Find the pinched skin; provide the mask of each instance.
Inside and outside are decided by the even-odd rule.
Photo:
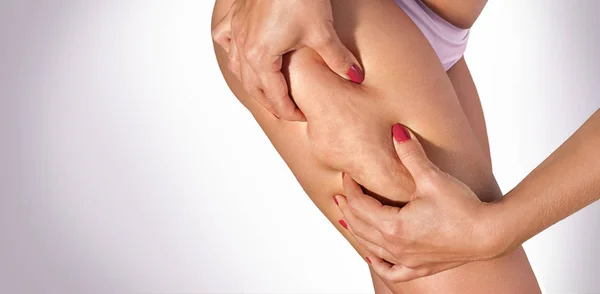
[[[457,64],[455,77],[451,82],[431,47],[418,29],[392,0],[333,0],[335,25],[341,39],[360,60],[367,76],[363,84],[354,84],[338,76],[329,69],[314,51],[304,48],[289,54],[285,59],[284,69],[293,99],[306,116],[307,122],[290,122],[277,119],[246,93],[237,79],[227,69],[227,52],[216,45],[215,50],[225,79],[235,95],[252,114],[312,200],[363,257],[366,251],[336,222],[342,217],[331,196],[343,193],[340,174],[345,172],[370,191],[394,201],[403,202],[410,200],[414,187],[412,179],[397,157],[393,145],[391,130],[393,124],[402,123],[418,135],[430,159],[444,171],[463,181],[483,200],[489,201],[502,196],[493,176],[490,163],[483,146],[486,142],[482,116],[471,106],[478,103],[475,95],[470,98],[459,99],[456,92],[467,93],[461,85],[472,83],[464,62]],[[383,285],[378,276],[373,276],[376,292],[381,293],[391,290],[395,293],[538,293],[539,289],[523,249],[519,249],[499,259],[472,263],[431,276],[407,282]],[[213,17],[213,27],[227,12],[233,0],[217,0]],[[273,208],[283,208],[274,203]]]
[[[353,84],[330,74],[329,70],[314,52],[307,50],[301,50],[293,54],[289,68],[294,74],[289,78],[294,99],[307,118],[306,135],[311,147],[311,154],[322,164],[334,171],[343,171],[352,176],[370,191],[394,201],[407,202],[414,188],[412,179],[397,157],[391,139],[391,127],[393,123],[393,112],[382,113],[382,104],[387,102],[379,96],[367,93],[362,85]],[[319,98],[309,93],[326,93],[330,89],[337,89],[326,97]],[[301,60],[314,60],[309,63]]]
[[[460,169],[467,175],[475,172],[479,177],[470,182],[492,200],[500,194],[493,191],[494,181],[490,166],[486,161],[483,151],[478,148],[478,144],[461,109],[457,99],[446,99],[447,94],[434,98],[428,98],[431,103],[427,106],[419,96],[399,95],[379,90],[370,81],[368,77],[362,85],[353,84],[332,74],[316,53],[308,49],[302,49],[290,55],[286,70],[293,97],[301,110],[305,113],[307,120],[303,127],[310,145],[311,153],[321,164],[334,171],[345,171],[368,190],[393,202],[409,202],[414,190],[414,182],[398,158],[394,149],[391,132],[392,125],[398,122],[405,124],[419,134],[436,133],[435,137],[431,136],[420,138],[426,141],[425,147],[447,169]],[[447,78],[436,81],[441,84],[438,89],[447,88],[449,93],[454,93]],[[430,125],[419,126],[425,121],[437,120],[440,126],[429,131]],[[468,142],[473,148],[453,148],[462,144],[458,141]],[[327,97],[319,97],[314,93],[327,93]],[[445,148],[444,152],[434,151],[438,148]],[[448,160],[462,157],[460,161]],[[425,119],[427,112],[432,116]],[[438,109],[442,107],[447,114]],[[419,110],[413,112],[407,109]]]

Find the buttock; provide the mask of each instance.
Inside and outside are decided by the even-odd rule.
[[[450,23],[434,12],[420,0],[395,0],[396,4],[409,16],[422,32],[433,48],[444,67],[446,71],[456,64],[462,57],[466,49],[470,29],[462,29],[457,27]]]

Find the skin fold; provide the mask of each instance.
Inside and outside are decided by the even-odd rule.
[[[596,111],[584,125],[511,191],[497,202],[481,202],[470,188],[450,175],[438,169],[427,157],[415,136],[408,136],[406,131],[399,123],[393,127],[395,146],[398,156],[411,174],[417,188],[410,202],[402,207],[383,205],[374,198],[364,194],[360,186],[348,176],[344,176],[345,195],[335,195],[335,200],[344,216],[340,222],[370,254],[366,258],[375,272],[387,282],[398,282],[411,280],[430,275],[476,260],[487,260],[506,255],[530,238],[559,221],[600,199],[600,157],[596,155],[600,143],[600,111]]]
[[[246,92],[250,93],[255,99],[278,118],[290,121],[305,121],[305,117],[290,98],[286,81],[281,71],[283,55],[298,48],[305,47],[312,48],[321,56],[330,69],[342,77],[358,83],[362,82],[364,76],[356,58],[339,39],[333,25],[333,18],[330,0],[284,0],[236,0],[225,18],[220,21],[213,33],[213,40],[229,51],[229,68],[243,85]]]
[[[340,0],[332,2],[336,30],[342,41],[359,59],[367,76],[362,84],[351,83],[331,71],[319,56],[311,49],[303,48],[285,56],[283,67],[292,97],[306,117],[307,122],[290,122],[277,119],[248,94],[233,74],[227,70],[227,51],[215,45],[216,55],[227,83],[241,103],[248,108],[311,199],[361,255],[365,257],[366,251],[337,222],[342,216],[332,197],[343,192],[341,172],[345,172],[373,194],[386,196],[379,198],[386,203],[406,203],[416,189],[413,180],[396,155],[390,130],[393,124],[402,123],[415,133],[432,162],[467,185],[485,202],[500,199],[501,194],[492,174],[484,122],[476,93],[464,61],[460,62],[446,74],[435,53],[419,30],[393,1]],[[539,293],[539,288],[523,250],[519,248],[509,254],[497,259],[472,263],[431,276],[407,282],[382,284],[382,280],[373,274],[376,293]],[[233,1],[221,0],[216,2],[213,18],[213,26],[226,15]]]

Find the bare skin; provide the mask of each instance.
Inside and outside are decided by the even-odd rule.
[[[493,234],[482,216],[484,204],[466,185],[440,170],[428,160],[415,135],[398,123],[393,128],[395,146],[398,156],[409,171],[416,184],[416,188],[409,203],[402,207],[384,205],[362,192],[361,187],[348,176],[344,176],[343,181],[346,196],[338,195],[335,200],[344,216],[342,221],[358,242],[368,250],[369,254],[366,258],[376,273],[389,283],[403,282],[435,274],[477,260],[487,260],[498,257],[488,250],[489,236]]]
[[[314,0],[310,1],[298,0],[237,0],[233,4],[227,16],[213,30],[213,39],[223,47],[227,47],[229,55],[229,68],[243,85],[246,92],[250,93],[257,101],[278,118],[293,121],[305,121],[305,117],[288,95],[288,86],[281,71],[282,67],[283,55],[291,51],[305,47],[315,50],[330,68],[340,76],[358,83],[362,82],[364,76],[356,58],[341,42],[334,28],[331,4],[331,0]]]
[[[490,223],[501,229],[496,243],[501,254],[511,250],[543,230],[592,203],[600,199],[600,157],[598,153],[600,146],[600,112],[598,109],[585,124],[511,191],[496,205],[490,205],[491,215],[497,215],[500,221]]]
[[[249,93],[262,105],[278,118],[293,121],[304,121],[305,117],[288,95],[288,87],[282,73],[282,56],[291,51],[306,47],[315,50],[329,67],[341,77],[360,84],[364,79],[364,74],[357,59],[340,40],[335,30],[330,0],[314,0],[309,2],[301,0],[237,0],[233,4],[227,16],[221,20],[213,32],[214,40],[222,46],[228,48],[229,68],[243,85],[245,90]],[[459,27],[468,28],[474,23],[488,0],[449,0],[436,1],[424,0],[426,4],[443,17]]]
[[[342,217],[331,196],[343,193],[340,177],[343,170],[372,193],[389,197],[381,201],[392,203],[406,203],[416,188],[413,180],[396,155],[390,131],[392,125],[401,122],[419,134],[425,150],[435,164],[465,183],[486,201],[498,199],[501,195],[492,173],[480,106],[465,63],[461,61],[446,74],[430,46],[413,22],[391,1],[344,0],[332,2],[336,29],[342,41],[359,59],[365,71],[366,79],[359,85],[350,82],[333,73],[314,50],[304,48],[286,56],[283,66],[293,98],[306,117],[307,122],[290,122],[277,119],[249,95],[233,74],[227,70],[227,52],[217,45],[215,50],[225,78],[235,95],[249,109],[310,197],[334,225]],[[379,278],[373,274],[376,292],[413,293],[517,292],[536,293],[539,289],[523,250],[519,248],[510,254],[495,260],[475,262],[425,278],[403,283],[389,283],[384,287]],[[216,3],[212,25],[225,16],[231,5],[232,0],[221,0]],[[362,256],[368,253],[344,228],[336,226]]]
[[[405,281],[433,274],[475,260],[484,260],[506,255],[530,238],[559,221],[600,199],[600,158],[597,154],[600,143],[600,111],[597,110],[581,128],[515,188],[498,202],[482,203],[471,189],[450,175],[440,170],[429,160],[415,137],[401,137],[395,140],[396,151],[418,186],[410,201],[405,207],[386,206],[362,192],[361,187],[349,177],[344,177],[345,196],[335,196],[344,217],[344,221],[352,234],[370,253],[368,257],[375,272],[389,282]]]
[[[422,0],[425,4],[439,15],[454,25],[461,28],[469,28],[472,26],[479,16],[488,1],[486,0]]]

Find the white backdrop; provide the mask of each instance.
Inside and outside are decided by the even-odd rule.
[[[135,1],[0,0],[0,293],[120,293],[124,292],[253,293],[368,293],[373,291],[365,264],[311,203],[253,119],[229,91],[217,67],[210,37],[210,22],[213,0]],[[496,176],[506,193],[600,107],[600,59],[596,54],[600,39],[599,0],[504,1],[491,1],[473,30],[467,58],[481,95],[488,124]],[[547,293],[600,293],[600,204],[596,203],[525,243],[525,247],[539,281]]]

